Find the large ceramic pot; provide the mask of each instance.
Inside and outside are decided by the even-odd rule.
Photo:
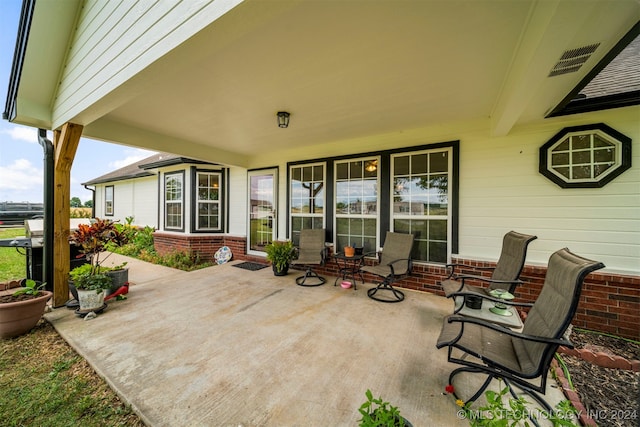
[[[21,335],[29,331],[35,326],[42,316],[47,302],[52,297],[52,292],[48,291],[40,291],[40,295],[34,298],[20,301],[5,303],[0,303],[0,338],[9,338]]]
[[[104,304],[104,300],[106,291],[102,290],[103,291],[98,292],[94,290],[89,290],[77,289],[79,307],[81,311],[87,311],[96,310],[102,308]]]

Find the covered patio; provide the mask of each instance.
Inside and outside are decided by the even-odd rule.
[[[437,295],[409,291],[403,304],[382,304],[367,298],[366,290],[373,284],[359,285],[357,291],[332,286],[332,280],[316,289],[295,286],[294,271],[283,277],[275,277],[269,267],[255,272],[233,267],[239,261],[188,273],[127,258],[132,286],[127,300],[111,302],[106,310],[95,319],[84,321],[66,308],[55,309],[46,316],[58,331],[150,426],[188,425],[193,426],[355,426],[360,417],[357,410],[364,401],[366,389],[394,404],[415,427],[469,425],[460,415],[451,395],[443,395],[449,372],[455,367],[446,361],[446,351],[434,348],[443,316],[452,311],[451,301]],[[480,379],[465,377],[455,386],[464,397],[466,387],[470,392]],[[558,388],[548,387],[546,398],[553,405],[564,398]],[[109,260],[115,264],[122,260],[114,254]]]

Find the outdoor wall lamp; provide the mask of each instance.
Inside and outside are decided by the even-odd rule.
[[[278,126],[281,128],[287,128],[289,124],[290,114],[290,113],[282,111],[281,111],[277,113],[278,121]]]

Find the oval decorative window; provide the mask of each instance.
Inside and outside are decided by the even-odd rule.
[[[606,125],[601,123],[597,124],[564,128],[540,148],[539,172],[562,188],[591,188],[602,187],[626,170],[631,167],[631,139]]]

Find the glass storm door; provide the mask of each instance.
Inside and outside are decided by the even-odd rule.
[[[250,171],[248,175],[249,188],[248,191],[249,198],[248,203],[249,214],[248,245],[248,253],[256,255],[264,255],[264,247],[275,239],[277,234],[277,169],[267,169],[256,171]]]

